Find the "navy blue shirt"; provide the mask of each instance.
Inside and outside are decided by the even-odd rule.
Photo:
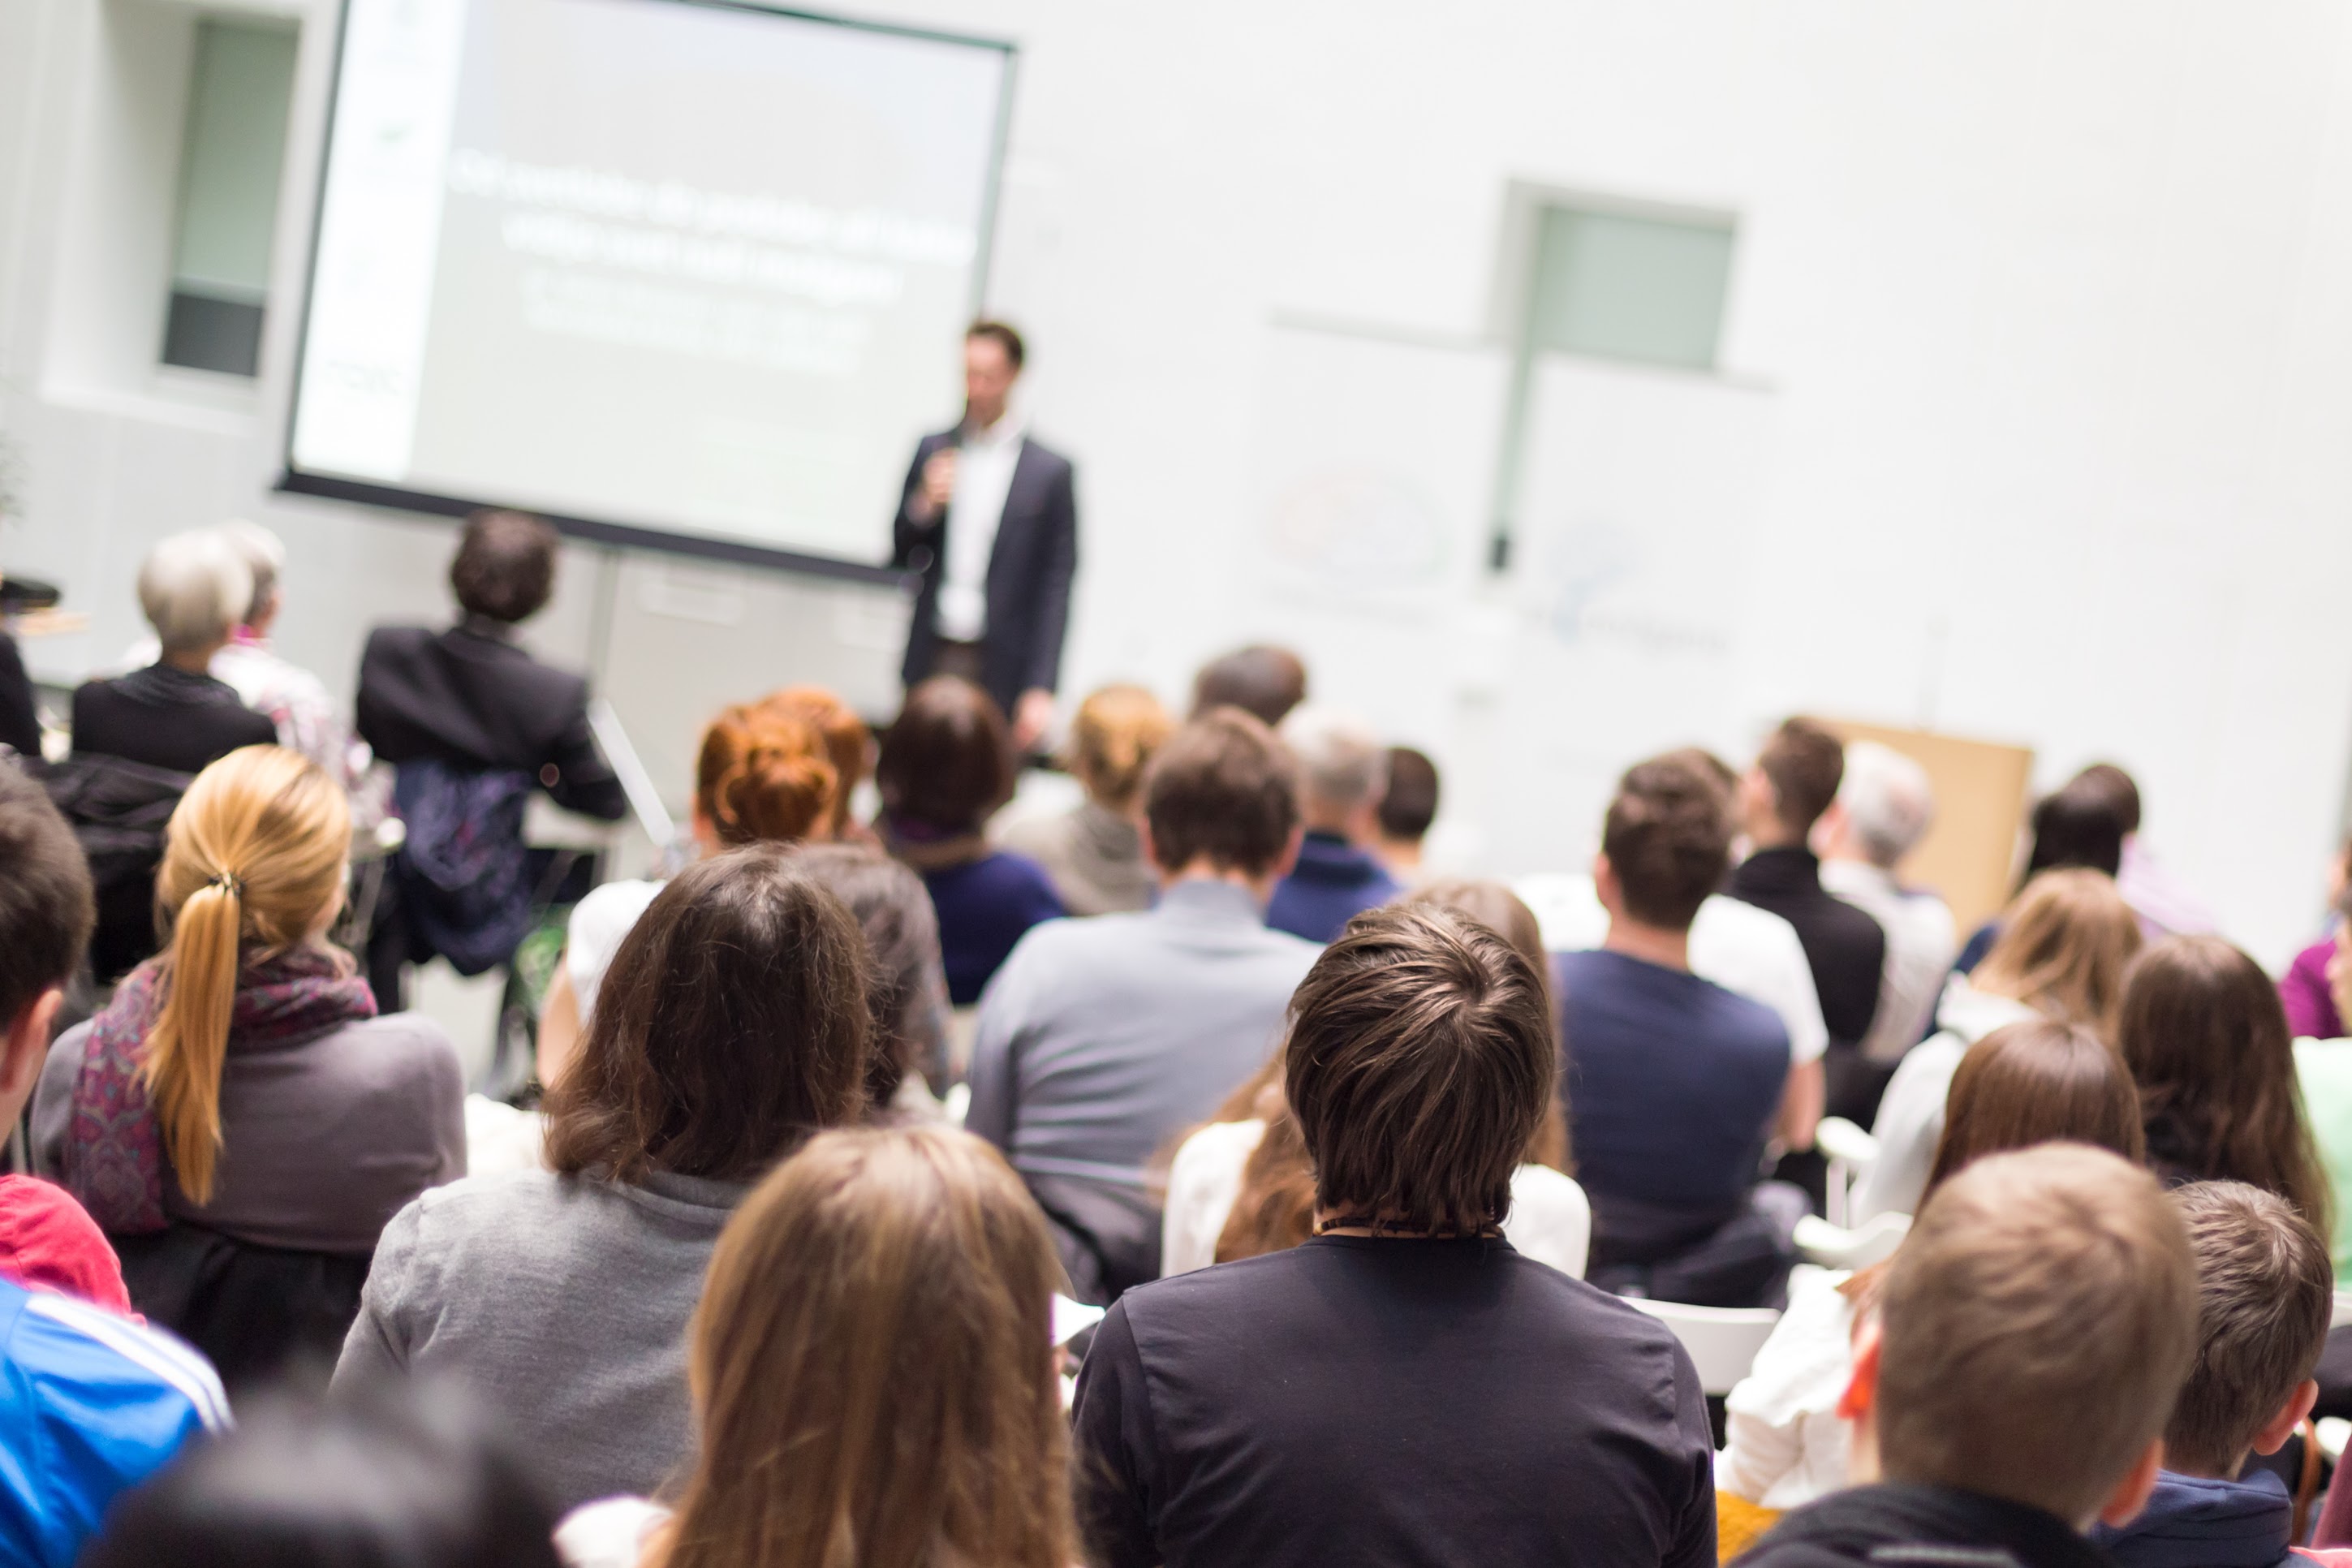
[[[942,963],[952,1004],[961,1006],[976,1003],[987,984],[1024,933],[1034,925],[1067,913],[1046,875],[1034,861],[1000,850],[973,861],[922,874],[938,916]]]
[[[1265,924],[1320,944],[1333,942],[1354,914],[1389,901],[1402,889],[1373,856],[1335,834],[1311,830],[1305,835],[1295,868],[1277,886],[1269,903]]]
[[[1790,1065],[1786,1028],[1773,1010],[1693,974],[1612,952],[1593,951],[1555,956],[1566,1053],[1564,1078],[1579,1181],[1591,1194],[1696,1211],[1730,1209],[1755,1184]]]

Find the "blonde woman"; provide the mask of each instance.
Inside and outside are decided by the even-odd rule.
[[[990,1147],[959,1131],[921,1130],[825,1132],[768,1177],[746,1201],[720,1237],[689,1336],[689,1364],[700,1451],[674,1512],[636,1499],[606,1500],[575,1512],[557,1532],[557,1545],[572,1568],[929,1568],[944,1563],[1001,1568],[1066,1568],[1077,1559],[1067,1479],[1067,1441],[1051,1342],[1052,1292],[1060,1271],[1042,1218],[1019,1179]]]
[[[2038,1018],[2082,1026],[2114,1045],[2126,969],[2142,946],[2141,926],[2111,877],[2098,870],[2076,868],[2043,871],[2032,878],[2005,913],[1993,945],[1971,974],[1953,976],[1937,1010],[1938,1033],[1908,1053],[1890,1080],[1874,1127],[1882,1153],[1854,1189],[1853,1213],[1856,1224],[1885,1212],[1913,1214],[1927,1184],[1954,1072],[1969,1047],[1999,1027]]]
[[[1086,799],[1069,813],[1017,823],[1003,834],[1004,846],[1038,862],[1072,915],[1087,915],[1149,909],[1157,884],[1142,846],[1141,785],[1150,761],[1174,727],[1171,717],[1151,692],[1132,685],[1110,685],[1095,691],[1082,702],[1072,726],[1067,766],[1085,790]]]
[[[135,1307],[205,1349],[230,1384],[270,1373],[305,1352],[332,1355],[353,1316],[376,1238],[390,1217],[425,1189],[464,1174],[461,1068],[447,1038],[435,1023],[413,1013],[381,1018],[351,956],[324,941],[345,893],[349,828],[345,792],[310,760],[272,744],[235,750],[199,773],[171,818],[155,893],[172,932],[166,951],[131,972],[100,1016],[59,1038],[45,1067],[33,1117],[37,1162],[79,1197],[115,1243]]]

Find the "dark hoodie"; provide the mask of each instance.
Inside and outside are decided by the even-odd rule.
[[[1904,1483],[1885,1483],[1841,1490],[1790,1513],[1738,1560],[1742,1568],[1839,1568],[1865,1563],[1878,1568],[2111,1568],[2110,1560],[2063,1521],[2036,1507],[1948,1488]]]
[[[2095,1526],[2091,1535],[2122,1568],[2270,1568],[2289,1559],[2293,1503],[2282,1479],[2273,1472],[2258,1470],[2239,1480],[2209,1479],[2164,1471],[2145,1511],[2122,1530]]]

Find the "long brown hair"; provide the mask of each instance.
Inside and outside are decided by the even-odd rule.
[[[162,970],[163,1005],[147,1037],[142,1071],[156,1110],[165,1150],[182,1189],[199,1205],[210,1200],[221,1142],[220,1084],[243,947],[257,958],[292,948],[320,930],[342,897],[349,850],[349,812],[343,790],[302,754],[273,745],[236,749],[200,772],[173,812],[156,885],[157,903],[172,926]]]
[[[1067,1441],[1048,1325],[1059,1268],[1044,1222],[1021,1182],[993,1151],[971,1136],[940,1129],[828,1131],[779,1168],[744,1202],[720,1236],[690,1334],[690,1378],[701,1432],[698,1465],[651,1560],[661,1568],[1065,1568],[1078,1559],[1068,1485]]]
[[[1316,1184],[1302,1131],[1284,1094],[1285,1058],[1280,1051],[1229,1097],[1213,1118],[1219,1121],[1263,1119],[1266,1130],[1245,1163],[1240,1186],[1216,1245],[1214,1259],[1221,1263],[1299,1246],[1312,1234]],[[1413,892],[1404,902],[1418,907],[1448,910],[1483,923],[1519,953],[1535,972],[1556,1037],[1558,1014],[1549,1000],[1549,960],[1535,915],[1502,883],[1466,879],[1434,883]],[[1561,1094],[1552,1094],[1521,1161],[1572,1174],[1568,1128]]]
[[[548,1093],[547,1158],[557,1172],[636,1182],[652,1170],[723,1181],[752,1181],[813,1131],[857,1120],[871,1041],[864,936],[844,904],[778,845],[761,844],[697,861],[666,884],[618,947],[575,1061]]]
[[[2252,958],[2218,936],[2170,938],[2143,953],[2129,970],[2121,1008],[2118,1045],[2137,1080],[2152,1153],[2193,1180],[2235,1180],[2269,1191],[2293,1203],[2322,1235],[2331,1234],[2330,1194],[2303,1104],[2289,1029],[2275,987]]]
[[[1970,979],[1974,988],[2021,1002],[2052,1019],[2085,1026],[2111,1040],[2126,968],[2143,942],[2138,922],[2110,877],[2091,869],[2063,868],[2038,873],[2008,908],[1999,937]]]

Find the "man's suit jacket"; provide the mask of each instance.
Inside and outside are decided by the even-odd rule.
[[[1009,716],[1023,691],[1034,688],[1055,689],[1076,561],[1076,523],[1073,465],[1033,438],[1023,440],[986,574],[984,686]],[[937,598],[944,564],[946,531],[956,523],[951,512],[926,527],[914,522],[909,510],[929,457],[956,442],[956,430],[924,437],[909,468],[894,528],[893,566],[921,575],[902,676],[910,686],[929,673],[934,644]]]
[[[625,815],[626,798],[613,769],[596,747],[586,716],[587,684],[581,677],[541,664],[510,640],[491,631],[462,625],[439,632],[422,627],[379,627],[371,634],[362,658],[356,705],[357,731],[380,758],[392,763],[432,760],[467,768],[520,772],[536,777],[561,807],[609,820]]]

